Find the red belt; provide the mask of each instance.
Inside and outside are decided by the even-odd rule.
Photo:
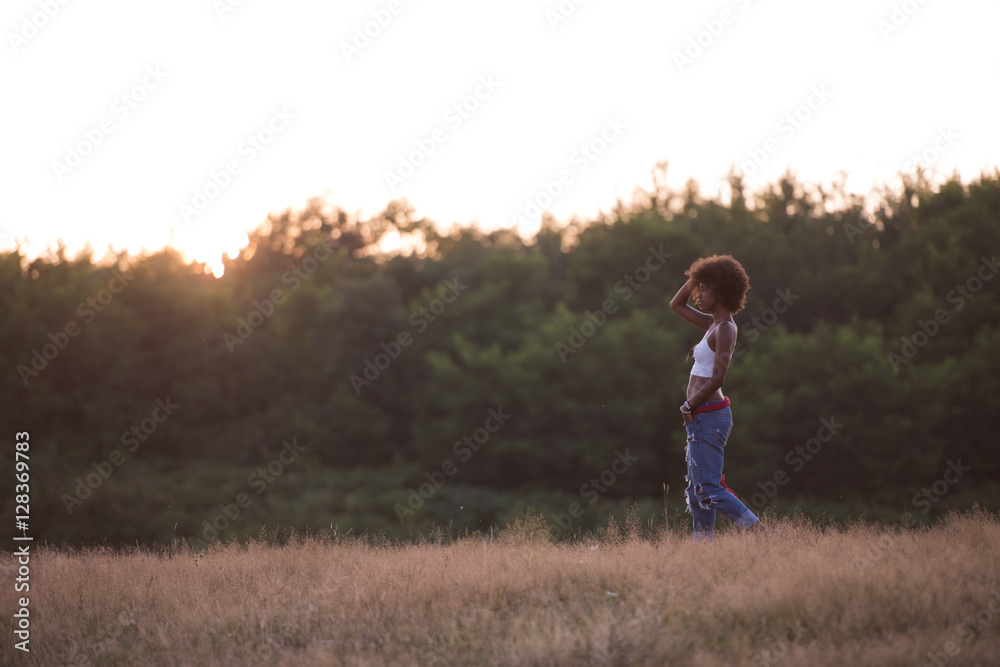
[[[721,401],[710,405],[704,404],[692,409],[691,414],[694,415],[719,410],[730,406],[730,399],[726,397]]]

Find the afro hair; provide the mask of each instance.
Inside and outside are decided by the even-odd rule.
[[[684,274],[694,279],[696,283],[703,283],[709,286],[720,302],[733,314],[740,312],[745,306],[746,293],[750,288],[749,279],[742,265],[730,255],[713,255],[695,261]]]

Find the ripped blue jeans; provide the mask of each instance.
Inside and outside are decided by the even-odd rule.
[[[731,407],[694,415],[691,421],[684,424],[688,435],[685,450],[688,484],[685,492],[688,512],[693,516],[693,534],[695,539],[712,539],[717,509],[743,530],[750,528],[759,519],[733,493],[721,484],[724,448],[733,426]],[[704,405],[710,405],[720,401],[710,401]]]

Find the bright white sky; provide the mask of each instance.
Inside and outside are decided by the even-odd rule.
[[[346,2],[239,0],[183,0],[155,3],[115,0],[6,0],[1,11],[0,83],[6,99],[0,131],[0,249],[20,244],[33,255],[63,239],[72,253],[89,243],[100,257],[106,249],[158,249],[171,241],[189,256],[210,262],[239,245],[269,212],[300,207],[312,196],[326,195],[331,203],[369,216],[395,198],[406,197],[419,213],[438,222],[509,228],[520,213],[529,232],[541,216],[525,207],[565,170],[563,190],[542,205],[560,219],[592,215],[651,183],[650,172],[657,161],[669,161],[668,183],[677,189],[693,177],[706,195],[716,195],[727,171],[756,155],[762,166],[746,163],[751,186],[772,182],[790,166],[805,180],[824,183],[847,171],[851,190],[863,193],[915,166],[914,155],[939,174],[973,178],[999,162],[1000,3],[993,0],[843,0],[823,3],[798,0],[717,0],[709,3],[626,0],[413,0]],[[421,164],[391,189],[386,177],[412,154]],[[376,35],[354,53],[344,53],[366,26]],[[238,170],[216,190],[210,173],[225,171],[228,162]],[[677,61],[700,35],[704,47],[688,63]],[[435,149],[427,158],[416,153],[419,144]],[[560,7],[575,11],[554,23]],[[467,99],[464,117],[451,108]],[[194,191],[213,196],[206,206]],[[799,120],[782,120],[799,109]]]

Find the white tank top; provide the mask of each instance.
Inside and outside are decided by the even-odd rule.
[[[708,330],[703,338],[694,349],[694,364],[691,371],[691,375],[702,377],[712,377],[715,358],[715,353],[710,347],[708,341],[709,336],[721,323]]]

